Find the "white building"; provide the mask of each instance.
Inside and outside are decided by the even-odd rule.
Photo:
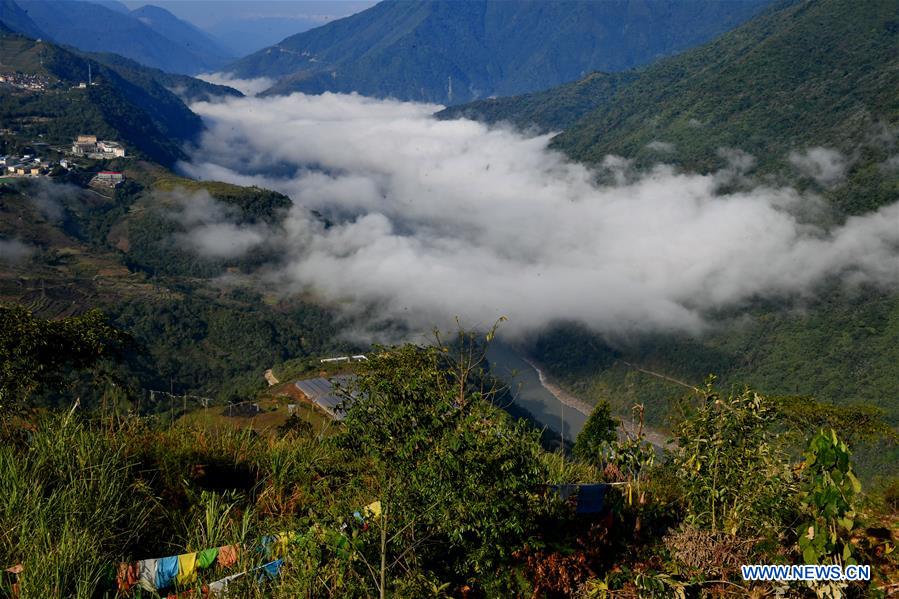
[[[102,140],[97,142],[97,150],[101,153],[106,154],[110,154],[115,157],[125,157],[125,150],[123,146],[117,142],[104,140]]]
[[[124,175],[120,172],[104,171],[99,173],[92,179],[91,184],[106,187],[115,188],[124,181]]]
[[[123,146],[118,141],[104,140],[97,140],[96,136],[92,135],[79,135],[73,143],[72,148],[72,154],[79,156],[84,156],[95,159],[99,159],[119,157],[125,157],[126,152]]]

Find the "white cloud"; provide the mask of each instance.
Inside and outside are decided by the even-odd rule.
[[[654,140],[647,144],[646,143],[646,148],[657,153],[668,154],[672,153],[675,149],[675,144],[658,140]]]
[[[33,252],[33,247],[16,239],[4,239],[0,238],[0,263],[16,264],[28,258]]]
[[[212,84],[228,86],[236,89],[247,96],[254,96],[269,88],[274,84],[275,80],[270,78],[265,77],[250,79],[243,79],[237,78],[229,73],[203,73],[195,77]]]
[[[813,179],[820,184],[828,187],[838,184],[844,179],[848,164],[847,159],[838,151],[822,147],[813,147],[801,153],[793,151],[788,158],[791,164],[803,175]]]
[[[240,225],[235,222],[236,216],[233,209],[211,197],[206,191],[187,192],[182,189],[177,189],[165,195],[164,203],[174,203],[176,208],[167,215],[187,229],[186,233],[175,234],[175,241],[181,246],[192,250],[201,256],[208,258],[233,258],[242,256],[250,250],[263,244],[271,236],[264,225]]]
[[[84,192],[75,186],[70,184],[58,183],[45,178],[30,179],[27,196],[28,200],[32,205],[44,218],[53,223],[59,223],[65,219],[65,209],[63,203],[76,199]]]
[[[288,97],[235,99],[193,105],[210,127],[184,170],[197,176],[277,189],[289,195],[295,204],[277,238],[283,261],[269,267],[291,292],[310,292],[341,306],[404,321],[421,330],[447,325],[455,315],[470,324],[488,324],[499,315],[510,316],[509,332],[529,331],[560,319],[580,321],[601,332],[618,333],[645,330],[700,330],[709,309],[738,305],[752,298],[809,294],[826,277],[899,286],[899,203],[825,231],[800,217],[820,202],[789,187],[740,186],[741,190],[721,195],[720,176],[682,173],[663,165],[640,175],[622,158],[609,157],[600,168],[614,184],[596,184],[598,173],[547,149],[549,136],[534,137],[465,120],[438,121],[430,117],[436,106],[331,94],[312,96],[296,94]],[[752,166],[751,156],[730,152],[731,170],[742,172]],[[222,228],[207,235],[237,238],[237,230]],[[315,209],[330,219],[329,227],[310,215]]]

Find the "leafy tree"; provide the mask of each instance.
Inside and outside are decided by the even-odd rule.
[[[514,423],[490,404],[491,388],[486,386],[480,367],[484,355],[471,336],[460,335],[460,343],[453,349],[440,343],[428,347],[406,346],[379,350],[361,370],[354,384],[346,390],[357,398],[336,441],[344,448],[366,457],[383,512],[377,520],[381,542],[369,549],[371,572],[382,598],[387,592],[387,576],[395,569],[410,570],[421,566],[448,576],[467,578],[488,575],[528,539],[535,529],[529,504],[533,486],[546,480],[540,460],[538,434],[522,422]]]
[[[19,306],[0,306],[0,414],[21,405],[39,388],[54,388],[61,387],[69,370],[89,369],[104,359],[119,356],[122,350],[130,344],[130,337],[108,323],[106,317],[98,310],[93,310],[82,315],[53,321],[37,318],[26,308]]]
[[[676,428],[677,449],[673,460],[684,494],[688,523],[698,527],[709,527],[713,533],[724,532],[732,535],[745,531],[763,532],[777,530],[793,482],[786,459],[781,453],[771,428],[776,416],[770,400],[747,388],[724,398],[713,387],[714,378],[710,378],[701,393],[700,402],[694,414],[688,417]]]
[[[802,505],[809,519],[799,530],[799,545],[804,561],[809,564],[818,564],[826,561],[837,564],[854,563],[851,545],[845,537],[853,529],[855,516],[854,497],[861,492],[861,485],[853,472],[850,460],[851,453],[846,443],[839,439],[835,431],[831,430],[821,431],[811,439],[805,458],[802,475]]]
[[[627,502],[629,506],[633,506],[635,497],[638,505],[634,530],[639,531],[642,527],[642,517],[640,513],[647,502],[645,486],[656,460],[656,450],[646,439],[644,429],[644,419],[645,409],[642,404],[636,404],[632,409],[638,421],[638,425],[634,431],[624,431],[624,438],[620,440],[613,434],[613,439],[603,441],[596,446],[595,465],[602,468],[605,476],[627,483],[626,490]]]
[[[620,421],[611,416],[610,407],[607,401],[600,401],[591,413],[581,432],[579,433],[572,451],[573,455],[580,460],[600,465],[603,446],[616,440],[616,431]]]

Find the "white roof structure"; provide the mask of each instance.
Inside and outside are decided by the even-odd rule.
[[[337,394],[334,385],[335,383],[344,386],[353,379],[348,375],[343,375],[334,377],[330,379],[324,378],[316,378],[297,381],[294,385],[308,398],[315,403],[336,420],[342,420],[345,416],[345,411],[338,408],[347,398]]]

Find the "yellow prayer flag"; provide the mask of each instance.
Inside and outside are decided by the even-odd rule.
[[[185,585],[195,581],[197,576],[196,569],[197,553],[190,553],[188,554],[183,554],[178,556],[178,565],[179,567],[178,574],[175,581],[179,585]]]

